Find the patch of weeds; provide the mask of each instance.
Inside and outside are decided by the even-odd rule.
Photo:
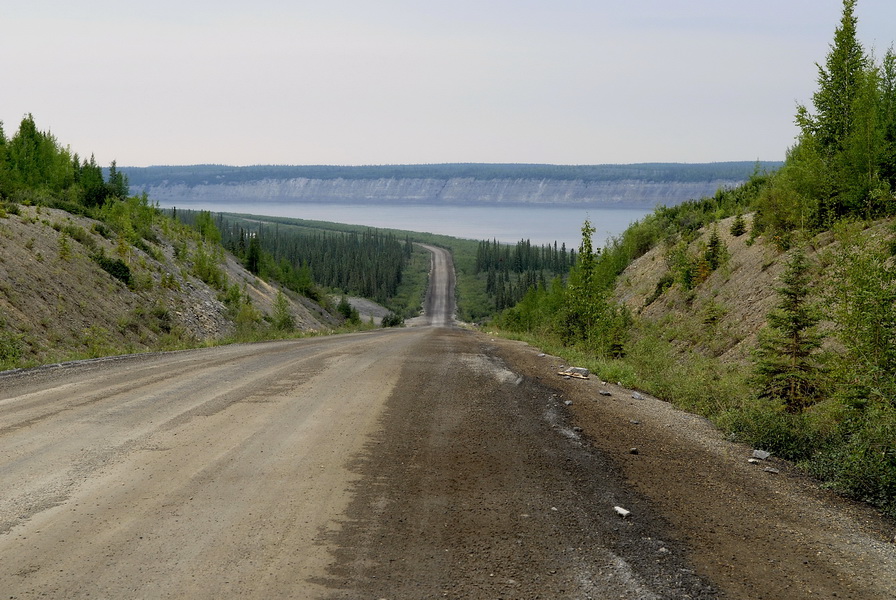
[[[140,322],[133,313],[132,315],[119,317],[117,321],[117,325],[120,332],[125,335],[130,333],[137,334],[141,331]]]
[[[145,271],[142,271],[132,274],[132,289],[140,291],[147,291],[152,290],[155,286],[155,281],[150,273]]]
[[[159,330],[167,334],[173,331],[173,319],[170,311],[166,305],[158,301],[152,308],[150,312],[151,315],[155,320]]]
[[[67,224],[62,227],[62,232],[78,242],[88,250],[95,251],[97,246],[95,239],[87,230],[80,226],[72,224]]]
[[[7,218],[11,215],[19,215],[20,213],[19,204],[12,202],[0,202],[0,218]]]
[[[391,312],[383,318],[381,324],[383,328],[389,327],[400,327],[404,326],[404,319],[401,315]]]
[[[702,316],[703,324],[709,327],[713,327],[724,317],[727,312],[724,306],[717,302],[713,301],[709,301],[704,308]]]
[[[139,238],[134,244],[136,248],[142,251],[155,260],[159,262],[164,262],[164,255],[160,250],[143,238]]]
[[[23,336],[9,331],[0,331],[0,366],[6,367],[16,365],[20,360],[24,353]]]
[[[110,339],[110,332],[106,329],[97,325],[93,325],[82,330],[82,344],[87,348],[89,357],[94,358],[111,355],[116,352]]]
[[[175,290],[176,291],[180,291],[181,289],[180,283],[175,275],[166,272],[162,274],[161,279],[161,286],[167,289]]]

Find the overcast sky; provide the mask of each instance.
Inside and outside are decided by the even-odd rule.
[[[646,162],[701,162],[739,160],[781,160],[796,135],[793,119],[796,103],[809,103],[816,86],[816,62],[823,62],[841,14],[842,0],[264,0],[242,1],[0,0],[0,119],[9,138],[25,114],[32,113],[38,125],[83,156],[94,152],[99,163],[138,166],[161,164],[397,164],[459,162],[587,164]],[[858,0],[859,36],[867,50],[882,55],[896,38],[896,1]]]

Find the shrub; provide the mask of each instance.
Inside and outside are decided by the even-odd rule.
[[[101,268],[130,287],[132,283],[132,274],[130,269],[126,263],[119,258],[112,258],[108,257],[104,254],[94,254],[93,259]]]
[[[383,318],[382,321],[382,327],[400,327],[404,325],[404,318],[396,313],[391,312]]]
[[[72,224],[66,224],[61,227],[61,232],[68,235],[68,236],[77,241],[85,247],[92,251],[93,251],[97,248],[96,242],[91,234],[82,227]]]
[[[277,330],[287,332],[295,330],[295,321],[290,309],[288,299],[282,291],[278,291],[273,309],[272,322],[273,327]]]
[[[738,237],[746,233],[746,223],[744,218],[742,214],[738,213],[733,222],[730,229],[730,233],[735,237]]]

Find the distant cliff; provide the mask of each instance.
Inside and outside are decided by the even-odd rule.
[[[719,188],[736,186],[746,180],[756,168],[775,169],[778,163],[745,163],[607,165],[587,166],[517,165],[417,165],[369,167],[278,167],[274,166],[234,167],[211,165],[133,168],[126,170],[134,193],[147,192],[152,199],[166,205],[196,202],[244,203],[249,202],[292,202],[390,204],[537,204],[596,205],[648,208],[661,204],[674,205],[686,200],[713,195]]]
[[[403,179],[350,180],[290,179],[286,180],[268,180],[231,184],[157,184],[143,188],[151,198],[163,204],[186,204],[192,202],[291,202],[416,204],[580,204],[637,207],[653,207],[659,204],[674,205],[686,200],[712,195],[721,187],[738,185],[739,181],[683,182],[658,183],[630,180],[611,182],[595,182],[546,180]]]

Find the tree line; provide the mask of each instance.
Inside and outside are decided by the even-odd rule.
[[[106,173],[96,162],[92,154],[89,159],[82,159],[67,147],[62,147],[50,131],[39,131],[32,115],[28,114],[21,122],[17,131],[8,139],[0,122],[0,196],[15,201],[51,201],[60,206],[74,209],[100,207],[109,199],[122,199],[129,196],[129,182],[127,176],[113,162]]]
[[[846,218],[878,218],[896,214],[893,192],[896,188],[896,55],[891,45],[879,63],[867,53],[857,38],[856,0],[846,0],[839,26],[824,64],[818,64],[818,87],[812,98],[813,107],[797,106],[796,121],[800,129],[797,143],[788,151],[785,163],[761,194],[756,207],[759,216],[758,225],[767,228],[786,242],[790,232],[797,230],[821,231]]]
[[[501,244],[494,240],[483,240],[478,243],[475,262],[475,274],[484,273],[486,278],[485,289],[486,295],[493,300],[495,310],[500,311],[517,304],[531,288],[537,287],[546,288],[548,281],[558,276],[563,277],[576,262],[576,250],[567,250],[565,242],[558,248],[557,244],[533,245],[530,240],[521,240],[514,245]]]
[[[223,246],[244,262],[248,270],[256,274],[270,274],[280,281],[307,295],[311,294],[315,284],[371,299],[387,305],[395,295],[402,280],[402,273],[411,255],[413,247],[409,239],[400,240],[394,234],[373,229],[357,232],[304,231],[284,226],[258,223],[249,228],[245,223],[218,216]]]

